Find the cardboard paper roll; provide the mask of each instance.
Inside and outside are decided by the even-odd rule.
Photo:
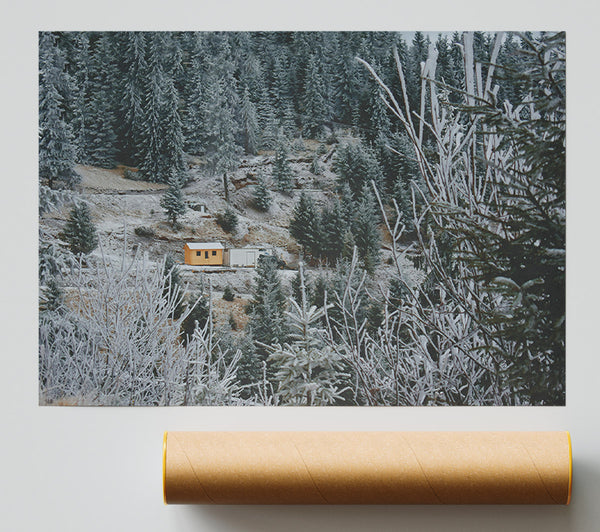
[[[568,432],[167,432],[164,438],[163,469],[164,497],[166,503],[227,504],[569,504],[572,472],[570,438]]]

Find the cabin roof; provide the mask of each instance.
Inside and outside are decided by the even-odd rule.
[[[224,249],[224,248],[223,244],[216,242],[212,242],[208,243],[186,243],[185,246],[192,250],[198,250],[219,249]]]

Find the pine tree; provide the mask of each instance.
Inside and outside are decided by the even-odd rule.
[[[188,76],[189,80],[186,86],[186,102],[184,120],[185,142],[185,148],[189,153],[196,154],[202,153],[204,146],[203,122],[206,63],[205,51],[202,39],[198,34],[194,34],[190,60],[191,66],[191,71]]]
[[[152,34],[148,49],[148,82],[144,98],[144,129],[140,145],[140,170],[148,181],[167,183],[174,173],[183,181],[187,178],[184,161],[182,126],[178,109],[178,94],[171,74],[165,67],[164,63],[168,54],[169,36],[159,32]]]
[[[144,32],[124,32],[124,45],[121,59],[123,72],[121,78],[120,92],[121,96],[120,106],[119,149],[119,157],[127,164],[138,166],[140,162],[140,144],[143,138],[144,122],[144,97],[145,85],[149,74],[146,59],[147,40]]]
[[[346,144],[338,149],[334,162],[333,168],[337,175],[341,190],[344,184],[348,184],[354,198],[359,198],[365,184],[371,186],[371,181],[374,181],[379,191],[384,190],[383,185],[383,174],[380,166],[372,150],[364,146],[360,142],[356,144]]]
[[[74,170],[75,152],[72,142],[72,131],[65,119],[66,110],[63,93],[69,82],[65,69],[64,55],[57,45],[55,36],[49,32],[40,32],[39,54],[39,177],[41,182],[47,182],[50,187],[56,186],[59,182],[71,187],[80,179]]]
[[[97,247],[98,243],[96,228],[92,220],[90,210],[87,203],[74,204],[64,230],[62,236],[68,243],[71,250],[75,255],[87,255]]]
[[[344,233],[349,227],[344,218],[340,202],[336,199],[333,203],[322,209],[320,219],[322,239],[322,254],[332,265],[341,256],[343,249]]]
[[[225,232],[232,233],[236,231],[238,223],[238,217],[235,211],[228,206],[225,211],[221,213],[217,213],[216,218],[217,223]]]
[[[290,222],[289,230],[291,235],[298,243],[302,248],[304,252],[318,258],[320,254],[322,239],[320,223],[318,212],[312,198],[304,192],[302,192],[299,200],[294,208]]]
[[[88,109],[86,102],[89,92],[89,73],[90,61],[89,38],[87,32],[76,32],[73,38],[73,64],[77,66],[71,74],[73,87],[72,108],[73,116],[71,122],[73,134],[73,144],[75,152],[75,160],[79,163],[85,164],[86,158],[86,128],[89,121],[87,114]]]
[[[307,67],[307,71],[304,84],[303,113],[304,133],[311,138],[319,138],[322,132],[324,122],[327,117],[325,94],[325,90],[318,63],[315,55],[311,55],[308,61]]]
[[[233,301],[235,297],[235,295],[231,286],[227,285],[224,290],[222,298],[226,301]]]
[[[254,188],[253,193],[253,201],[256,208],[260,211],[264,212],[268,211],[272,203],[272,197],[263,174],[259,173],[257,180],[257,184]]]
[[[182,193],[181,181],[174,170],[168,182],[169,186],[161,199],[160,203],[164,210],[167,217],[174,228],[178,226],[178,218],[185,213],[186,208]]]
[[[40,299],[40,311],[51,312],[60,312],[64,310],[64,293],[56,277],[52,276],[47,279],[46,286],[41,292]]]
[[[263,256],[259,257],[256,273],[255,283],[252,291],[253,297],[247,308],[250,318],[248,326],[255,344],[256,364],[266,360],[269,352],[266,347],[285,340],[287,336],[287,329],[285,317],[286,299],[281,283],[281,279],[277,270],[277,259],[273,256]],[[272,378],[273,372],[269,364],[268,371],[269,377]]]
[[[290,342],[278,346],[268,360],[276,367],[275,379],[277,383],[277,395],[283,405],[330,405],[341,399],[343,382],[348,375],[343,373],[340,356],[324,344],[320,337],[322,331],[319,325],[324,314],[324,308],[309,307],[302,266],[302,264],[299,271],[300,287],[300,302],[290,299],[291,310],[287,314],[291,327]]]
[[[234,102],[230,101],[230,91],[226,84],[230,82],[219,69],[219,65],[212,64],[205,89],[204,102],[202,118],[203,122],[203,145],[209,168],[213,174],[222,176],[226,202],[229,200],[228,191],[228,182],[227,173],[237,168],[242,151],[241,147],[236,143],[236,138],[239,128],[235,118],[235,111]]]
[[[89,92],[85,115],[86,120],[85,131],[85,142],[84,151],[87,164],[110,168],[114,167],[116,150],[115,118],[112,99],[114,94],[113,88],[115,75],[115,66],[113,62],[114,53],[112,48],[109,34],[103,32],[90,53],[89,83]]]
[[[248,88],[246,86],[241,103],[241,112],[242,128],[244,140],[244,146],[247,154],[256,154],[260,143],[259,140],[259,128],[256,108],[250,97]]]
[[[273,168],[273,177],[277,186],[278,190],[287,194],[291,193],[293,189],[293,176],[290,164],[287,158],[288,156],[287,140],[282,136],[280,136],[278,141]]]
[[[358,206],[352,230],[354,236],[360,259],[364,268],[369,274],[373,274],[376,266],[380,263],[381,236],[378,227],[377,222],[379,218],[374,196],[369,186],[365,185],[362,194],[362,198]]]

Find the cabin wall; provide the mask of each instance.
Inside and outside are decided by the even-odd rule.
[[[185,263],[191,265],[196,265],[200,266],[207,265],[211,265],[215,266],[219,265],[223,265],[223,249],[196,250],[185,248]]]

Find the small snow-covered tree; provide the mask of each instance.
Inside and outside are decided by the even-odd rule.
[[[281,405],[324,406],[334,404],[340,399],[344,389],[344,380],[347,376],[344,372],[340,356],[324,343],[321,337],[322,331],[320,325],[325,309],[308,305],[302,265],[299,266],[301,303],[289,298],[290,311],[286,312],[290,325],[290,341],[276,347],[268,359],[276,366],[275,379],[277,383],[276,394]]]
[[[279,191],[288,194],[292,193],[293,188],[293,173],[288,158],[288,144],[286,139],[280,135],[277,145],[273,167],[273,178]]]
[[[259,173],[257,179],[257,183],[253,191],[253,201],[256,208],[261,211],[264,212],[268,211],[272,203],[272,197],[268,187],[266,179],[262,173]]]
[[[160,203],[163,208],[168,219],[173,227],[178,227],[178,219],[185,213],[186,207],[182,194],[181,181],[177,174],[173,172],[169,181],[169,187],[166,191],[161,199]]]
[[[71,250],[75,255],[87,255],[97,247],[98,243],[96,228],[93,222],[89,205],[83,201],[74,205],[70,212],[69,218],[62,233],[62,235],[68,243]]]

